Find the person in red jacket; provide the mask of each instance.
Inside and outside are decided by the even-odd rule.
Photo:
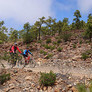
[[[15,43],[15,44],[11,46],[10,51],[10,55],[13,61],[12,63],[15,65],[16,65],[17,58],[16,55],[16,50],[18,50],[21,55],[22,53],[17,46],[17,43]]]
[[[10,49],[10,53],[14,53],[15,55],[16,51],[17,49],[20,53],[21,55],[22,53],[17,46],[17,43],[15,43],[13,47],[13,44]]]

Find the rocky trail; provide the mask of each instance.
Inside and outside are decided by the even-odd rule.
[[[76,91],[70,91],[72,90],[76,90],[74,86],[78,83],[81,82],[85,82],[86,80],[86,82],[92,78],[92,64],[87,62],[81,62],[81,65],[80,62],[75,63],[77,62],[62,61],[59,59],[57,60],[53,60],[52,62],[52,60],[48,62],[42,63],[38,65],[33,68],[30,68],[30,65],[27,65],[27,66],[23,68],[23,65],[16,66],[12,68],[11,67],[6,61],[2,61],[2,62],[7,70],[7,74],[9,72],[11,75],[11,80],[10,80],[3,84],[0,88],[0,92],[78,92]],[[56,83],[53,87],[43,88],[43,90],[40,88],[39,83],[40,72],[49,72],[51,69],[55,74],[56,72],[57,77],[57,81]],[[60,91],[60,90],[64,90],[65,91]],[[87,65],[88,63],[88,67]],[[2,67],[1,65],[0,67]],[[55,91],[56,90],[58,91]]]
[[[32,68],[30,66],[30,64],[25,66],[25,68],[23,64],[18,66],[18,64],[15,64],[17,65],[12,68],[15,69],[13,68],[21,69],[32,70],[32,71],[37,73],[40,72],[50,72],[51,70],[55,73],[68,74],[74,76],[83,78],[85,76],[87,78],[92,78],[92,63],[83,61],[82,60],[80,65],[80,62],[77,62],[76,64],[76,62],[62,61],[58,59],[56,60],[54,60],[50,62],[51,61],[44,63],[40,63],[40,66],[38,61],[37,64],[34,68]],[[8,65],[10,64],[6,61],[3,61],[2,64],[3,64],[5,69],[12,69],[11,65]],[[2,65],[1,66],[2,68]]]

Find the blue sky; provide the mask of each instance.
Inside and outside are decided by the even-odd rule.
[[[3,21],[5,22],[5,26],[9,28],[11,28],[11,27],[15,29],[19,30],[23,29],[23,25],[27,22],[29,22],[32,26],[37,19],[43,16],[46,16],[44,17],[48,18],[48,16],[50,16],[57,19],[58,20],[56,21],[61,20],[62,22],[63,18],[69,18],[69,22],[72,23],[74,17],[73,15],[74,13],[77,9],[80,10],[82,16],[81,20],[87,21],[87,17],[89,13],[92,13],[92,0],[0,0],[0,21],[4,20]]]

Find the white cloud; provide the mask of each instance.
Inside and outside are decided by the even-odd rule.
[[[92,14],[91,10],[92,12],[92,0],[78,0],[78,6],[82,13],[85,14],[90,13],[91,12]]]
[[[16,21],[21,23],[30,22],[32,24],[39,18],[43,16],[47,17],[49,16],[53,16],[54,13],[53,13],[51,9],[52,1],[53,0],[0,0],[0,18],[4,19],[2,20],[8,19],[12,19]]]

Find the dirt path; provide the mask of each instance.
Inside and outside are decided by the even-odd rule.
[[[84,68],[73,68],[69,67],[71,68],[67,67],[69,68],[63,68],[65,69],[61,70],[57,67],[50,66],[46,67],[42,67],[30,68],[25,68],[23,69],[30,70],[31,70],[35,72],[50,72],[51,69],[54,73],[70,74],[73,76],[78,77],[84,78],[82,77],[91,78],[92,78],[92,68],[82,69]]]
[[[23,68],[23,65],[17,66],[17,65],[14,67],[12,68],[20,68],[21,69],[22,68],[28,70],[32,70],[34,72],[50,72],[51,69],[54,73],[70,74],[73,76],[79,77],[83,78],[84,76],[88,78],[92,78],[92,68],[90,67],[86,67],[88,68],[85,67],[86,68],[79,67],[70,67],[72,66],[68,67],[70,66],[66,67],[68,66],[62,66],[64,65],[57,67],[59,66],[52,66],[54,65],[47,66],[41,65],[43,66],[37,66],[34,68],[30,68],[30,66],[27,66]],[[11,68],[11,67],[7,62],[3,61],[2,61],[3,66],[4,65],[5,69]],[[2,66],[2,65],[0,65],[1,68]]]

